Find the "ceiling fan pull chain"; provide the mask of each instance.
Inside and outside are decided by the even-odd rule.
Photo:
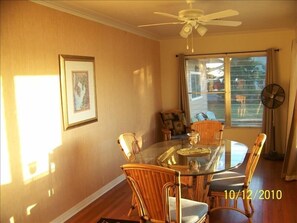
[[[194,50],[194,46],[193,35],[193,31],[191,37],[191,43],[192,41],[191,45],[192,43],[192,50],[191,50],[193,54]]]
[[[189,42],[187,37],[186,40],[186,49],[189,50]]]

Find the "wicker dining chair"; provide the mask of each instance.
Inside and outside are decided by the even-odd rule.
[[[120,135],[118,139],[118,144],[125,158],[128,162],[135,160],[135,154],[137,154],[140,150],[140,148],[138,142],[136,138],[135,133],[124,133]],[[136,197],[134,193],[132,193],[132,196],[131,207],[128,213],[128,216],[130,216],[132,212],[136,207]]]
[[[135,133],[124,133],[120,135],[118,139],[118,144],[120,147],[126,160],[130,162],[134,160],[135,158],[135,153],[136,155],[139,151],[140,153],[140,148],[138,142],[136,138]]]
[[[241,171],[236,170],[223,172],[218,174],[215,174],[212,179],[208,182],[209,186],[208,198],[211,212],[220,209],[229,209],[234,210],[239,212],[247,217],[249,222],[252,222],[251,218],[254,212],[254,208],[252,204],[252,196],[250,186],[251,181],[259,159],[264,144],[266,140],[266,136],[264,133],[260,133],[257,137],[253,146],[250,153],[246,163],[245,170]],[[242,198],[244,210],[238,207],[238,198]]]
[[[215,143],[221,140],[223,135],[224,125],[220,122],[216,120],[202,120],[204,121],[199,121],[192,123],[191,128],[191,130],[199,133],[200,139],[200,143],[206,144],[210,144]]]
[[[169,168],[147,164],[137,164],[125,164],[121,167],[125,174],[127,181],[137,198],[137,207],[141,222],[151,221],[152,222],[175,222],[179,223],[196,222],[201,223],[207,221],[208,205],[205,203],[181,198],[180,172]]]

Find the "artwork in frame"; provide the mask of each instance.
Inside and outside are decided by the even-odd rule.
[[[97,121],[96,91],[95,82],[95,58],[93,57],[82,56],[64,55],[59,55],[60,69],[60,73],[61,89],[62,97],[63,113],[64,129],[66,130],[73,127]]]

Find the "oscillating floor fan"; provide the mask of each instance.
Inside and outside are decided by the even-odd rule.
[[[264,88],[261,93],[261,100],[264,106],[269,109],[272,109],[271,121],[272,125],[271,134],[272,132],[271,138],[272,136],[272,143],[269,154],[267,154],[264,158],[272,160],[281,160],[283,159],[283,155],[279,154],[276,152],[275,143],[275,129],[274,114],[274,110],[282,105],[285,99],[285,91],[280,85],[272,83],[274,84],[270,84],[265,87]]]

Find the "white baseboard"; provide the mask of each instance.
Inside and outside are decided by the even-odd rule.
[[[118,184],[124,180],[125,180],[125,176],[123,174],[113,180],[103,187],[77,204],[73,207],[58,217],[51,221],[51,223],[59,223],[64,222],[69,219],[87,206],[93,202],[104,194],[110,190]]]

